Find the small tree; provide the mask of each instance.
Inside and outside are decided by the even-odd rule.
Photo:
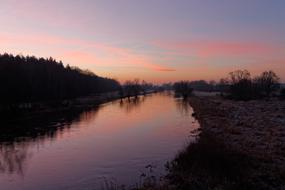
[[[139,79],[136,79],[132,81],[126,81],[123,86],[124,88],[124,93],[128,98],[129,100],[131,96],[135,96],[137,98],[141,91],[141,87]]]
[[[144,80],[142,81],[140,87],[141,85],[141,90],[144,96],[145,94],[146,96],[147,91],[153,89],[153,84],[151,83],[149,83]]]
[[[129,100],[132,95],[132,82],[130,81],[126,81],[123,86],[123,89],[124,93]]]
[[[230,83],[229,91],[232,97],[233,98],[239,100],[248,100],[253,98],[252,83],[251,77],[250,73],[246,70],[237,70],[233,72],[230,72],[229,75],[229,85]]]
[[[182,95],[183,98],[186,99],[192,94],[193,90],[193,89],[190,84],[190,82],[186,81],[179,81],[181,82],[176,82],[173,86],[176,94]]]
[[[249,71],[245,70],[237,70],[229,73],[230,81],[233,84],[235,84],[243,80],[251,80],[251,75]]]
[[[280,80],[278,76],[277,76],[275,72],[271,71],[265,71],[259,76],[255,79],[256,84],[258,89],[259,89],[262,96],[264,96],[269,97],[274,91],[278,90],[280,86],[279,81]]]
[[[135,97],[136,98],[137,98],[141,91],[140,79],[139,81],[139,79],[135,79],[133,82],[132,88],[133,94]]]

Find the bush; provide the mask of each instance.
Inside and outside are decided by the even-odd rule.
[[[243,79],[232,85],[230,86],[230,90],[232,97],[233,98],[239,100],[248,100],[252,99],[254,95],[253,94],[253,85],[251,81],[252,80]]]
[[[280,84],[279,83],[279,77],[272,71],[264,71],[260,76],[256,77],[254,81],[255,83],[258,95],[264,97],[269,97],[273,94],[272,93],[279,89]]]
[[[176,94],[180,95],[185,99],[189,97],[192,93],[193,92],[193,88],[191,86],[190,82],[186,81],[179,81],[181,82],[176,82],[173,86]]]
[[[239,70],[229,73],[229,85],[230,83],[229,91],[230,95],[233,99],[240,100],[249,100],[253,98],[253,86],[250,73],[246,70]]]

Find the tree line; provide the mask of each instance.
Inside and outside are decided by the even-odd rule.
[[[193,91],[212,92],[216,92],[221,90],[221,86],[213,80],[209,81],[201,80],[190,81],[185,80],[176,82],[172,85],[172,89],[176,92],[176,96],[181,96],[185,99],[192,95]]]
[[[153,85],[152,83],[149,83],[143,80],[143,81],[138,80],[140,79],[135,79],[133,80],[127,80],[121,87],[119,91],[119,93],[121,98],[127,97],[129,99],[132,97],[138,98],[139,95],[145,95],[149,92],[152,92],[159,91],[160,86]]]
[[[222,78],[219,82],[212,81],[208,82],[203,80],[193,81],[180,81],[173,84],[173,88],[175,93],[185,98],[190,96],[194,90],[199,91],[214,92],[220,92],[222,96],[232,99],[237,100],[250,100],[255,99],[268,98],[272,96],[278,96],[282,99],[285,99],[285,88],[281,88],[280,79],[275,72],[271,71],[272,70],[262,72],[259,76],[252,77],[250,72],[246,70],[235,70],[237,71],[230,72],[226,78]]]
[[[250,72],[246,70],[235,70],[237,71],[230,72],[227,78],[223,78],[220,83],[223,87],[222,92],[226,93],[226,96],[232,99],[239,100],[250,100],[255,99],[268,98],[274,95],[278,95],[282,96],[282,91],[284,91],[285,90],[280,90],[280,79],[275,72],[271,71],[272,70],[262,72],[259,76],[252,77]]]
[[[32,56],[13,55],[5,53],[6,54],[0,54],[0,84],[1,88],[0,99],[0,105],[5,106],[14,106],[23,103],[27,103],[47,101],[54,101],[73,98],[88,95],[94,93],[100,93],[118,90],[120,85],[116,80],[100,77],[87,70],[82,70],[76,67],[64,66],[60,60],[59,62],[52,58],[39,58]]]

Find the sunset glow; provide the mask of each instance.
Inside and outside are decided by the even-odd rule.
[[[0,0],[0,182],[0,190],[80,190],[87,189],[110,190],[174,190],[203,189],[207,190],[264,189],[284,189],[285,183],[285,0]]]
[[[87,0],[79,1],[55,0],[47,1],[25,0],[21,1],[11,0],[1,0],[0,15],[1,30],[0,35],[0,47],[1,53],[8,53],[52,57],[66,64],[90,70],[99,75],[117,79],[122,82],[128,79],[138,78],[157,83],[180,80],[211,79],[217,80],[235,69],[247,69],[255,74],[265,70],[272,69],[280,76],[281,80],[285,81],[285,26],[284,22],[285,14],[285,1],[279,0],[272,1],[260,0],[249,1],[245,0],[231,1],[220,0],[216,1],[180,0],[176,1],[164,0],[149,1],[131,0],[112,1],[108,0]]]

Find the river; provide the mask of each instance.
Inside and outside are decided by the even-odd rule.
[[[74,116],[67,121],[63,120],[55,121],[46,126],[49,131],[33,133],[24,137],[19,136],[5,140],[1,140],[0,145],[0,190],[24,190],[95,189],[103,188],[108,184],[122,184],[132,187],[140,183],[145,176],[153,175],[158,178],[165,173],[165,163],[169,161],[191,141],[195,139],[192,133],[200,126],[192,116],[193,111],[189,104],[173,97],[170,93],[158,93],[140,97],[136,100],[118,100],[101,105],[95,109],[83,112]]]

